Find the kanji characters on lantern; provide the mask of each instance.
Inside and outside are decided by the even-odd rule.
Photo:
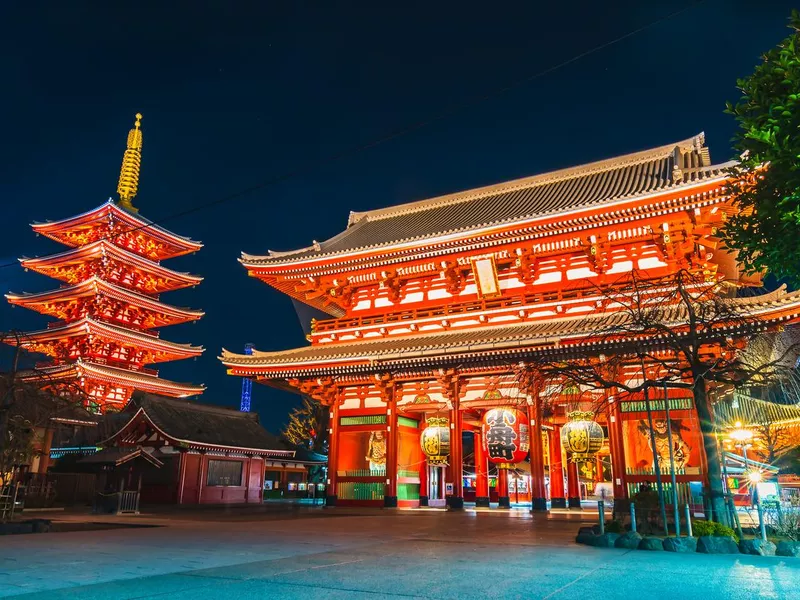
[[[423,451],[427,458],[429,465],[447,465],[447,460],[450,453],[450,433],[449,422],[447,418],[435,417],[427,418],[427,427],[423,431],[420,438],[420,444]]]
[[[484,444],[491,462],[502,465],[520,462],[524,460],[528,453],[530,445],[529,427],[524,412],[512,407],[502,407],[489,410],[484,414],[482,429]]]
[[[590,411],[574,411],[567,414],[570,421],[564,425],[561,431],[561,443],[573,462],[584,462],[590,460],[601,448],[605,439],[602,427],[594,420],[595,414]]]

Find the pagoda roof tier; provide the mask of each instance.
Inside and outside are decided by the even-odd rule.
[[[78,300],[86,298],[102,297],[126,304],[148,315],[137,326],[147,329],[198,320],[204,315],[204,311],[176,307],[121,287],[96,276],[93,276],[75,285],[39,293],[5,294],[9,303],[22,306],[60,319],[68,319]]]
[[[618,311],[542,321],[526,324],[468,328],[436,334],[432,333],[324,344],[276,352],[253,351],[251,355],[233,353],[223,349],[220,360],[233,375],[262,377],[267,380],[330,374],[380,373],[388,368],[414,368],[429,365],[461,364],[471,361],[486,363],[494,361],[523,360],[533,353],[576,350],[582,353],[611,350],[626,343],[627,336],[615,341],[602,335],[627,318],[626,313]],[[768,294],[731,300],[734,310],[758,319],[751,329],[800,321],[800,291],[788,293],[782,288]],[[687,322],[686,308],[678,305],[665,322],[678,331]],[[734,324],[724,332],[726,336],[735,335],[741,324]]]
[[[532,224],[544,220],[561,220],[568,215],[622,204],[645,197],[677,192],[724,179],[726,170],[732,163],[711,165],[709,152],[702,133],[692,138],[656,148],[588,164],[439,197],[365,212],[351,213],[346,230],[328,240],[302,249],[285,252],[271,252],[264,256],[243,253],[240,262],[255,276],[263,277],[272,273],[299,272],[337,263],[353,264],[362,258],[374,258],[377,252],[393,256],[430,250],[431,244],[450,243],[488,233],[496,235],[499,228]]]
[[[90,318],[84,318],[74,322],[38,331],[24,333],[20,338],[19,345],[27,350],[41,353],[57,358],[63,358],[63,348],[67,339],[91,337],[95,341],[131,348],[137,354],[141,353],[142,357],[138,362],[145,364],[164,362],[198,356],[204,351],[203,347],[166,341],[148,333],[138,332],[109,324]],[[16,338],[7,337],[4,341],[13,345],[17,344]]]
[[[89,263],[106,258],[107,262],[104,278],[146,293],[155,294],[196,285],[203,281],[202,277],[173,270],[121,248],[106,240],[101,240],[93,243],[48,256],[35,258],[23,258],[19,260],[23,267],[71,284],[75,284],[94,275],[95,271],[90,267]],[[141,276],[138,281],[128,281],[126,273],[137,273]]]
[[[177,398],[183,398],[203,393],[206,386],[175,382],[147,373],[79,360],[73,363],[61,365],[52,365],[37,369],[35,375],[30,375],[40,380],[44,378],[54,383],[82,378],[90,379],[108,384],[122,387],[138,389],[150,393],[154,393]]]
[[[115,244],[153,260],[161,260],[194,252],[203,247],[202,243],[174,234],[138,214],[127,211],[110,199],[107,202],[87,212],[66,219],[32,224],[34,231],[61,243],[73,247],[81,246],[104,239],[113,240]]]

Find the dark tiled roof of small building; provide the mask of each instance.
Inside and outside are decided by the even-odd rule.
[[[667,191],[720,176],[727,165],[711,165],[702,133],[690,139],[649,150],[562,170],[440,197],[361,213],[351,213],[347,229],[329,240],[298,250],[286,252],[271,252],[266,256],[242,254],[242,262],[249,266],[286,263],[305,258],[328,255],[416,240],[559,213],[581,208],[589,208],[650,193]]]
[[[257,413],[242,412],[235,409],[216,406],[189,401],[145,394],[133,398],[120,414],[106,416],[110,426],[117,429],[105,439],[110,438],[121,429],[139,409],[143,409],[147,416],[157,428],[169,437],[176,440],[210,446],[277,451],[286,451],[280,440],[260,425]]]

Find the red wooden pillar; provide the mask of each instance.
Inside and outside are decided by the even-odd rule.
[[[613,398],[608,400],[608,409],[607,413],[608,421],[609,446],[611,454],[612,480],[615,512],[627,512],[629,503],[626,479],[626,466],[622,426],[622,420],[620,416],[618,403]]]
[[[179,458],[179,485],[177,493],[177,504],[183,504],[184,499],[184,495],[186,474],[186,465],[188,454],[186,451],[180,451]]]
[[[447,496],[447,504],[450,509],[462,509],[464,504],[463,495],[463,472],[462,413],[460,410],[458,399],[458,391],[456,386],[455,398],[453,400],[453,408],[451,412],[451,464],[448,470],[449,479],[453,489],[452,494]]]
[[[339,417],[338,402],[334,400],[334,404],[330,407],[329,420],[329,448],[327,470],[326,493],[326,506],[335,506],[337,501],[337,475],[338,455]]]
[[[425,507],[429,505],[428,486],[428,464],[427,457],[422,453],[422,459],[419,465],[419,478],[420,482],[419,501],[419,507]],[[419,425],[420,430],[424,430],[427,425],[423,414],[423,417]]]
[[[541,402],[538,396],[534,399],[534,404],[529,406],[529,417],[531,432],[531,448],[530,452],[531,464],[531,497],[532,503],[531,510],[536,512],[547,511],[545,479],[541,419]]]
[[[474,451],[476,475],[476,507],[490,507],[488,458],[483,443],[483,437],[480,429],[474,432]]]
[[[508,470],[505,464],[499,464],[498,469],[497,488],[499,503],[499,508],[510,508],[510,502],[508,482]]]
[[[387,442],[386,485],[384,495],[384,507],[390,508],[394,508],[398,506],[398,494],[397,490],[398,468],[398,446],[399,440],[395,393],[393,391],[390,398],[387,403]]]
[[[252,457],[248,456],[243,464],[244,468],[244,504],[248,503],[249,499],[250,479],[251,467],[251,463]]]
[[[580,498],[579,481],[578,476],[577,463],[570,460],[567,464],[568,504],[569,508],[581,508]]]
[[[567,504],[565,496],[563,467],[562,460],[562,451],[560,439],[561,428],[555,425],[550,432],[549,442],[550,454],[550,484],[551,508],[566,508]]]
[[[265,479],[265,468],[266,464],[265,457],[261,456],[259,459],[260,466],[259,489],[259,497],[261,502],[263,502],[263,495]]]
[[[206,466],[205,454],[201,452],[199,455],[198,474],[198,482],[197,503],[201,505],[202,499],[202,492],[205,485],[204,471]]]

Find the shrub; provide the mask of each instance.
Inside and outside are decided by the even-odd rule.
[[[692,532],[695,537],[710,536],[715,535],[715,527],[716,523],[705,520],[696,520],[692,522]]]
[[[775,535],[793,541],[800,541],[800,508],[794,507],[782,508],[778,508],[766,510],[764,513],[765,522]]]
[[[705,520],[696,520],[691,523],[694,537],[711,536],[729,536],[738,542],[739,539],[735,531],[731,528],[722,524]]]

